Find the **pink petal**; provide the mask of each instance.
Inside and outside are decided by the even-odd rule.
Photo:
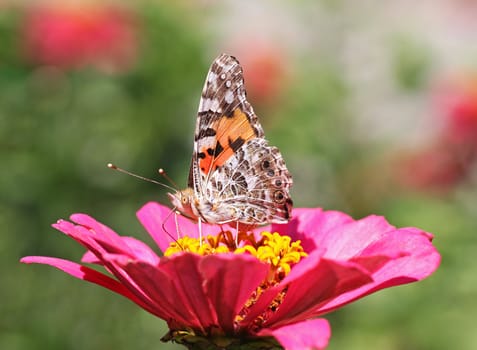
[[[205,290],[213,308],[217,313],[219,325],[227,332],[232,332],[234,329],[234,321],[235,317],[240,311],[245,303],[256,289],[259,284],[266,278],[269,270],[269,266],[260,262],[254,257],[247,255],[222,254],[206,256],[201,260],[199,268],[204,277],[205,285]]]
[[[204,284],[205,282],[200,270],[200,264],[204,258],[197,255],[184,253],[173,257],[159,266],[159,269],[166,274],[171,281],[172,286],[176,289],[176,293],[175,300],[195,316],[205,328],[218,323],[216,311],[208,300]]]
[[[106,253],[113,254],[125,254],[131,258],[148,261],[154,264],[159,263],[159,257],[144,243],[132,237],[120,236],[106,226],[98,222],[89,216],[84,214],[72,214],[71,219],[78,223],[78,226],[64,220],[60,220],[52,226],[70,236],[85,246],[89,251],[84,256],[82,261],[85,262],[101,264],[101,255]]]
[[[160,279],[156,282],[161,284],[161,288],[166,291],[170,284],[164,281],[168,279],[164,275],[157,277],[156,271],[157,269],[155,265],[154,266],[145,261],[137,260],[133,260],[126,256],[114,254],[105,254],[102,258],[106,263],[106,268],[118,278],[123,285],[124,285],[135,294],[138,298],[146,300],[148,305],[159,313],[164,320],[170,320],[171,318],[178,317],[170,310],[173,308],[167,306],[167,300],[159,297],[146,288],[144,286],[143,280],[158,278]]]
[[[320,233],[316,236],[316,242],[318,246],[325,247],[326,252],[325,257],[338,260],[346,260],[361,254],[362,250],[371,244],[383,238],[387,232],[394,231],[395,227],[389,224],[383,217],[377,216],[369,216],[360,220],[352,221],[340,226],[338,226],[326,232]]]
[[[346,215],[335,212],[324,212],[318,209],[298,209],[288,226],[278,226],[278,231],[287,233],[294,230],[300,231],[298,234],[309,238],[301,238],[304,243],[308,242],[307,246],[324,252],[323,257],[333,260],[350,261],[363,268],[371,274],[374,281],[359,288],[340,295],[336,293],[334,300],[320,310],[315,311],[316,316],[324,311],[328,312],[349,302],[380,289],[400,284],[407,283],[427,277],[437,268],[441,257],[430,243],[432,235],[414,228],[398,229],[388,223],[384,218],[377,216],[371,216],[355,221]],[[311,245],[307,239],[313,241]]]
[[[39,256],[29,256],[21,258],[20,262],[28,264],[35,263],[49,265],[59,269],[70,275],[79,279],[97,284],[121,295],[133,301],[143,308],[154,314],[153,310],[151,310],[139,299],[134,295],[122,284],[116,280],[109,277],[93,269],[87,267],[64,259]]]
[[[171,316],[177,323],[197,329],[204,330],[213,325],[217,325],[217,318],[215,312],[211,307],[206,296],[203,286],[203,280],[198,269],[199,263],[201,256],[193,254],[178,254],[169,259],[164,259],[159,265],[155,266],[139,261],[129,261],[125,260],[122,267],[137,285],[142,290],[153,300],[167,310]]]
[[[103,238],[103,240],[112,242],[120,240],[120,236],[111,229],[105,225],[97,221],[93,218],[85,214],[78,213],[70,215],[70,219],[75,223],[90,229],[98,236]]]
[[[175,241],[178,238],[175,236],[176,230],[174,219],[174,213],[171,213],[171,209],[165,207],[153,202],[149,202],[144,205],[136,214],[139,220],[146,230],[151,236],[159,247],[164,252],[169,247],[170,243]],[[186,223],[184,223],[181,227],[185,227]],[[185,228],[186,231],[192,228]]]
[[[363,253],[368,254],[383,252],[400,252],[400,255],[392,259],[386,264],[372,274],[374,282],[357,289],[341,295],[337,295],[337,297],[321,309],[320,313],[329,312],[350,302],[381,289],[397,285],[413,282],[426,278],[436,270],[440,262],[440,255],[430,242],[429,234],[418,230],[414,228],[404,228],[388,233],[386,239],[375,243],[369,246]]]
[[[159,258],[155,252],[147,245],[143,242],[132,237],[122,236],[120,238],[123,244],[127,246],[135,259],[140,260],[146,261],[152,264],[156,264],[159,263]],[[88,250],[84,255],[80,261],[87,263],[102,264],[101,260],[92,252]]]
[[[327,347],[331,334],[331,330],[328,321],[324,319],[313,319],[311,320],[307,320],[302,322],[284,326],[273,330],[266,329],[257,334],[260,336],[272,336],[279,341],[280,344],[287,350],[319,350],[324,349]]]
[[[126,260],[117,261],[141,290],[168,312],[179,326],[193,327],[205,330],[215,325],[219,325],[223,330],[232,332],[234,328],[234,319],[257,286],[263,281],[267,274],[269,269],[268,265],[262,263],[252,256],[228,254],[212,255],[204,257],[188,253],[184,253],[163,260],[157,267],[144,262]]]
[[[369,273],[358,265],[351,262],[340,262],[321,258],[312,254],[296,266],[288,276],[282,281],[281,286],[288,285],[286,296],[280,307],[267,322],[267,327],[287,324],[303,320],[319,315],[316,311],[320,306],[325,304],[336,296],[356,289],[371,283],[372,279]]]
[[[56,222],[57,223],[52,224],[52,227],[62,232],[68,236],[74,239],[84,246],[88,246],[90,244],[91,240],[90,235],[91,237],[93,233],[88,231],[84,234],[79,234],[77,228],[77,226],[70,222],[61,219]]]
[[[319,252],[313,252],[293,268],[288,276],[278,285],[268,289],[250,309],[241,325],[245,325],[264,312],[272,300],[288,285],[286,295],[279,309],[267,320],[266,327],[275,327],[299,321],[319,315],[315,311],[319,306],[328,302],[337,295],[360,287],[372,281],[369,273],[353,262],[340,262],[324,259],[320,256]]]
[[[142,301],[141,306],[152,313],[166,319],[169,314],[156,303],[150,300],[149,296],[142,290],[138,287],[134,280],[121,266],[115,262],[119,260],[119,256],[127,260],[138,260],[135,255],[138,249],[142,251],[139,260],[143,257],[147,261],[157,261],[151,250],[131,239],[124,239],[113,231],[85,214],[75,214],[71,217],[78,222],[89,226],[75,225],[69,222],[61,220],[53,226],[83,244],[91,253],[87,253],[83,258],[87,261],[97,263],[102,265],[122,283],[137,299]],[[94,254],[95,259],[91,254]]]
[[[100,244],[97,243],[93,237],[95,233],[91,230],[64,220],[59,220],[51,226],[69,236],[78,242],[100,259],[101,252],[104,252],[104,248],[102,248]],[[90,255],[89,259],[92,261],[94,260]]]
[[[80,226],[76,226],[77,230],[84,235],[91,233],[90,237],[96,241],[107,253],[118,253],[130,255],[132,257],[136,257],[134,253],[126,243],[122,236],[119,235],[107,226],[100,223],[91,217],[85,214],[74,214],[69,218]]]
[[[270,229],[271,232],[277,232],[291,236],[295,240],[300,239],[305,250],[305,251],[309,252],[319,247],[319,244],[321,244],[320,237],[328,233],[337,227],[342,227],[345,223],[353,222],[352,218],[345,214],[337,211],[324,211],[320,208],[294,208],[292,214],[292,220],[287,224],[273,224]]]
[[[92,252],[88,250],[83,256],[81,259],[81,262],[85,263],[96,264],[102,265],[102,261]]]
[[[153,265],[159,263],[159,258],[157,254],[147,245],[143,242],[135,238],[131,237],[124,236],[120,238],[126,246],[127,245],[132,253],[133,256],[138,260],[146,261]]]
[[[51,226],[62,232],[75,240],[81,244],[97,256],[99,257],[105,250],[97,240],[98,237],[95,237],[95,233],[92,229],[88,228],[78,225],[72,223],[64,220],[59,220]]]
[[[199,236],[198,225],[190,220],[180,215],[174,214],[170,208],[161,205],[155,202],[149,202],[142,207],[137,213],[137,217],[147,231],[155,241],[163,252],[169,247],[170,243],[175,241],[182,236],[197,237]],[[204,236],[210,234],[214,235],[221,231],[220,226],[218,225],[210,225],[202,223],[202,231]],[[178,227],[180,233],[176,232]]]

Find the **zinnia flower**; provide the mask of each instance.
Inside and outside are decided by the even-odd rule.
[[[138,211],[138,218],[163,252],[165,256],[158,256],[150,247],[131,237],[120,236],[107,227],[84,214],[73,214],[70,221],[61,220],[52,226],[88,248],[81,262],[103,265],[108,274],[104,274],[86,266],[58,258],[37,256],[23,257],[22,262],[52,265],[75,277],[98,284],[130,299],[144,309],[167,322],[170,330],[163,340],[171,340],[185,345],[190,349],[268,349],[282,347],[289,350],[322,349],[327,346],[331,328],[326,320],[319,317],[357,299],[381,289],[420,280],[430,275],[439,266],[440,256],[431,243],[432,235],[416,228],[395,228],[382,217],[372,215],[357,221],[341,212],[318,209],[295,209],[293,219],[287,224],[270,226],[236,236],[218,226],[202,225],[202,231],[206,237],[199,243],[197,225],[179,216],[175,220],[169,216],[171,210],[156,203],[148,203]]]

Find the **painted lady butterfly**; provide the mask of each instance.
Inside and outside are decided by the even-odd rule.
[[[242,69],[236,58],[222,53],[212,64],[208,73],[201,97],[196,125],[193,152],[187,189],[167,194],[175,208],[184,215],[197,221],[215,224],[235,223],[253,226],[271,223],[285,223],[291,218],[292,205],[289,190],[292,185],[292,178],[278,149],[268,145],[268,141],[264,138],[264,132],[252,107],[246,98]]]

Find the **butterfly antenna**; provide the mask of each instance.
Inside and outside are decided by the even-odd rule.
[[[166,179],[173,187],[177,189],[178,187],[176,183],[171,179],[165,171],[164,169],[160,168],[158,171],[158,173]]]
[[[178,191],[174,188],[163,183],[144,177],[130,172],[124,169],[120,168],[115,165],[111,163],[108,163],[107,166],[111,169],[116,170],[127,175],[138,178],[142,180],[156,184],[166,188],[174,192]]]
[[[166,229],[165,225],[166,221],[170,218],[172,214],[175,214],[177,208],[175,207],[171,209],[171,210],[168,214],[164,219],[161,226],[163,230],[183,251],[184,249],[179,242],[177,238],[176,238]],[[179,236],[179,234],[177,222],[176,223],[176,228],[178,236]]]

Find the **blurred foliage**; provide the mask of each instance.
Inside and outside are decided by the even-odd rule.
[[[391,49],[391,63],[393,68],[395,80],[400,87],[405,90],[414,91],[422,88],[429,74],[431,59],[429,49],[422,43],[418,42],[413,38],[402,35],[394,38]]]
[[[43,349],[174,349],[179,347],[159,342],[166,329],[165,324],[124,299],[96,286],[91,286],[44,266],[24,266],[17,262],[23,255],[51,255],[79,261],[84,249],[51,228],[50,224],[75,212],[87,213],[124,235],[132,235],[154,245],[133,215],[145,202],[152,200],[167,202],[164,189],[106,169],[108,161],[150,178],[157,178],[157,169],[163,167],[179,185],[185,184],[191,154],[195,112],[206,71],[211,60],[224,49],[213,48],[214,40],[207,33],[202,7],[159,2],[140,2],[130,9],[137,21],[138,39],[137,60],[130,68],[116,72],[105,72],[91,66],[69,68],[39,64],[25,56],[21,30],[26,17],[22,8],[3,10],[0,15],[0,152],[2,167],[0,182],[0,263],[3,279],[0,286],[0,349],[22,350]],[[358,89],[350,81],[338,52],[344,29],[341,20],[325,41],[334,50],[315,48],[286,62],[295,69],[272,104],[263,104],[250,98],[272,144],[279,146],[294,177],[293,197],[296,206],[317,206],[345,211],[357,217],[375,213],[386,216],[395,226],[417,226],[436,234],[435,243],[443,257],[442,265],[434,276],[418,284],[390,289],[359,301],[328,316],[334,330],[329,349],[476,349],[477,345],[473,319],[477,311],[477,280],[473,258],[477,249],[476,197],[462,195],[476,192],[471,180],[456,185],[454,191],[441,195],[405,189],[390,180],[395,171],[393,162],[381,160],[390,145],[375,143],[354,133],[353,122],[357,112],[352,103]],[[419,39],[401,34],[391,37],[386,53],[394,86],[417,99],[424,95],[434,61],[433,52]],[[337,19],[345,6],[322,0],[323,4]],[[310,26],[311,36],[319,34],[318,28]]]
[[[0,247],[4,277],[0,289],[0,349],[150,349],[151,342],[158,343],[166,330],[162,322],[147,314],[127,301],[99,288],[90,288],[52,270],[18,265],[18,259],[23,255],[40,254],[79,259],[83,250],[54,231],[50,224],[75,212],[86,212],[109,224],[122,233],[148,239],[135,219],[134,213],[145,201],[164,199],[164,190],[108,170],[105,164],[112,162],[152,178],[156,176],[158,167],[165,167],[172,177],[184,183],[190,154],[193,123],[191,112],[195,107],[207,67],[200,48],[200,34],[182,26],[187,15],[173,6],[149,6],[136,9],[140,23],[141,39],[139,45],[140,59],[130,71],[113,74],[102,73],[91,67],[65,70],[52,66],[39,66],[25,59],[19,46],[23,16],[21,11],[4,12],[0,17],[1,58],[0,69],[0,148],[2,163],[0,217],[2,236]],[[193,27],[193,17],[186,19]]]

